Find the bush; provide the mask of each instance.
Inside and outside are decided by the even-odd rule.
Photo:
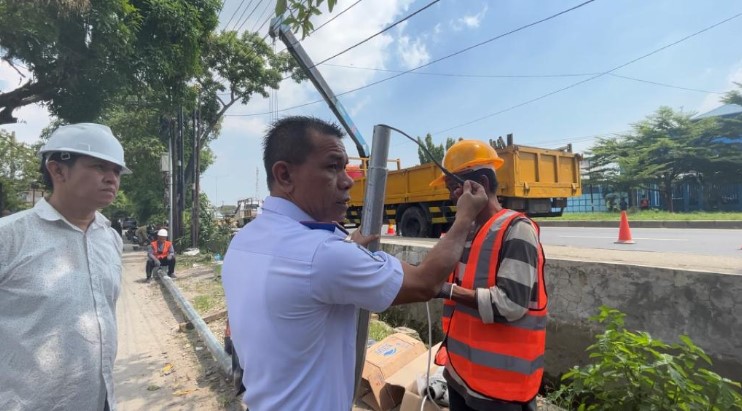
[[[624,328],[624,314],[617,310],[603,306],[599,314],[590,319],[605,325],[607,330],[597,336],[597,341],[587,349],[591,363],[583,367],[575,367],[563,375],[561,387],[549,396],[552,402],[567,409],[590,410],[742,410],[742,396],[740,392],[740,383],[729,380],[703,367],[712,365],[710,358],[686,336],[680,336],[681,344],[669,344],[653,338],[646,332],[632,332]]]

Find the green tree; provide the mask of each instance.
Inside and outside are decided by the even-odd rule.
[[[277,0],[275,10],[275,16],[284,16],[284,23],[290,26],[293,31],[297,33],[300,28],[302,31],[302,37],[306,37],[308,33],[312,31],[314,27],[310,20],[314,16],[322,14],[321,7],[325,0]],[[329,12],[331,13],[338,0],[327,0],[326,4]]]
[[[456,141],[452,138],[447,138],[445,144],[437,144],[433,143],[432,137],[430,133],[427,133],[424,140],[418,137],[418,142],[422,143],[425,147],[430,153],[437,162],[442,162],[446,150],[448,150]],[[431,160],[428,156],[422,149],[423,148],[418,147],[418,153],[420,164],[423,164],[431,162]]]
[[[39,161],[36,155],[37,148],[27,144],[17,141],[14,134],[0,130],[0,210],[5,209],[16,211],[25,208],[27,204],[20,198],[24,193],[36,186],[40,187]]]
[[[590,166],[589,175],[599,182],[610,182],[622,188],[645,188],[652,184],[657,184],[669,211],[673,212],[672,197],[673,188],[680,180],[688,178],[701,179],[713,169],[712,164],[725,164],[730,158],[727,151],[723,150],[715,140],[718,128],[714,119],[693,121],[690,114],[674,111],[667,107],[661,107],[657,112],[634,125],[631,133],[618,137],[601,139],[589,150],[588,158]]]
[[[217,27],[219,0],[78,0],[72,1],[5,1],[0,4],[0,58],[14,66],[22,66],[31,71],[32,76],[15,89],[0,93],[0,124],[17,122],[12,111],[28,104],[43,103],[58,117],[68,122],[94,121],[108,105],[122,94],[136,93],[142,89],[155,90],[176,101],[184,83],[200,70],[201,48],[210,32]]]

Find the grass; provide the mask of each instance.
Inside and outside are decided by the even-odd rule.
[[[193,304],[195,309],[200,313],[205,313],[210,311],[214,307],[217,302],[215,297],[211,295],[197,295],[193,300]]]
[[[631,221],[702,221],[731,220],[738,221],[742,220],[742,212],[700,212],[678,213],[672,213],[665,211],[654,210],[644,211],[634,211],[630,210],[628,213]],[[564,221],[619,221],[620,217],[620,212],[597,212],[595,213],[565,213],[560,217],[538,218],[535,220]]]
[[[177,268],[184,268],[182,269],[192,268],[195,264],[204,265],[210,265],[214,263],[213,258],[211,254],[205,253],[207,254],[201,254],[194,256],[180,255],[176,256],[177,261]]]
[[[370,338],[377,342],[382,340],[393,333],[393,328],[385,323],[378,320],[371,320],[369,323],[369,338]]]

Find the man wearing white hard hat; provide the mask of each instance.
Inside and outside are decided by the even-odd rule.
[[[98,210],[112,204],[119,188],[120,176],[131,172],[125,165],[123,148],[109,128],[100,124],[83,123],[63,126],[55,130],[39,152],[43,179],[52,194],[31,209],[0,219],[0,308],[0,410],[23,410],[52,409],[115,410],[114,388],[112,371],[117,349],[116,304],[120,290],[122,270],[122,239]]]
[[[171,242],[167,240],[168,234],[167,229],[160,229],[157,233],[157,240],[152,242],[149,247],[148,253],[148,257],[146,265],[146,280],[149,281],[154,267],[159,267],[163,265],[168,266],[168,276],[172,278],[176,277],[174,273],[175,267],[175,255],[174,248]]]

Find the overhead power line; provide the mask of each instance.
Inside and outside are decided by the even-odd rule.
[[[425,72],[416,71],[409,74],[447,77],[470,78],[552,78],[581,77],[592,76],[602,74],[599,72],[573,73],[539,74],[481,74],[459,73],[447,73]],[[614,73],[609,73],[609,75],[615,77],[637,82],[646,83],[663,87],[703,93],[718,94],[725,94],[722,92],[684,87],[670,84],[621,75]],[[352,69],[397,73],[404,72],[401,70],[395,70],[363,67],[333,64],[330,63],[326,66],[338,67]]]
[[[336,54],[321,61],[313,66],[315,67],[325,63],[365,43],[389,30],[406,21],[432,6],[441,0],[434,0],[429,3],[421,8],[401,19],[395,22],[378,32]]]
[[[339,12],[330,19],[308,33],[307,36],[310,36],[322,28],[342,15],[361,2],[363,0],[358,0],[345,9]],[[266,34],[263,38],[264,41],[267,38],[269,34],[267,32]],[[287,49],[283,48],[279,53],[284,51]]]
[[[227,29],[234,18],[239,12],[246,0],[242,0],[238,6],[235,10],[230,18],[227,22],[224,27],[225,31]],[[245,10],[249,9],[250,5],[251,4],[253,0],[250,0],[250,1],[245,9]],[[239,21],[244,15],[244,11],[243,14],[236,20]]]
[[[310,69],[314,68],[327,62],[365,43],[391,29],[405,21],[406,21],[440,1],[441,0],[434,0],[412,13],[386,27],[385,28],[353,45],[329,57],[324,59],[308,68]],[[285,80],[291,78],[291,76],[287,76],[282,79]]]
[[[235,31],[238,32],[250,18],[260,6],[264,1],[265,0],[259,0],[255,5],[248,15],[243,19],[242,20],[242,16],[239,18],[235,24]],[[247,11],[247,8],[244,10]],[[243,12],[244,16],[245,12]]]
[[[420,66],[401,72],[397,74],[342,93],[337,94],[338,97],[371,87],[420,69],[462,53],[491,42],[539,24],[550,20],[569,12],[575,10],[588,4],[596,0],[589,0],[575,6],[544,18],[517,28],[505,33],[496,36],[484,41],[455,52]],[[313,104],[323,102],[323,100],[315,100],[315,101],[279,110],[279,112],[287,111]],[[272,112],[262,113],[242,114],[228,115],[231,116],[255,116],[269,114]]]
[[[541,100],[550,96],[575,87],[611,73],[643,59],[658,53],[668,48],[676,45],[723,24],[742,16],[742,12],[716,23],[684,37],[674,42],[668,44],[627,62],[619,65],[601,73],[595,75],[587,79],[582,80],[532,99],[523,102],[472,120],[443,130],[437,131],[431,134],[438,134],[478,122],[537,101]]]
[[[658,82],[632,77],[621,75],[614,73],[609,73],[609,75],[614,77],[645,83],[664,87],[696,92],[715,94],[721,95],[726,93],[721,92],[706,90],[702,89],[690,88]]]
[[[253,27],[252,32],[258,32],[254,29],[259,26],[262,28],[267,22],[270,18],[271,11],[275,9],[275,3],[272,8],[271,6],[271,2],[268,2],[264,8],[260,13],[258,19],[257,17],[255,24],[251,27]],[[264,20],[265,21],[261,24],[258,23],[265,18],[266,14],[267,11],[268,18]]]

